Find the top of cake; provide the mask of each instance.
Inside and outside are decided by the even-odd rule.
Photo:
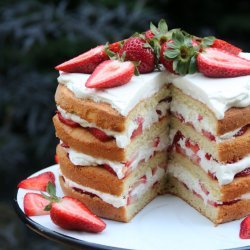
[[[125,116],[142,100],[156,93],[164,84],[172,83],[186,94],[194,98],[207,105],[214,114],[217,119],[223,119],[226,111],[232,107],[246,107],[250,105],[250,54],[246,53],[242,53],[240,49],[222,40],[211,37],[200,38],[192,36],[181,30],[168,30],[165,23],[162,19],[156,27],[151,25],[151,30],[131,38],[105,46],[101,45],[91,50],[56,67],[57,69],[61,71],[58,79],[59,83],[63,84],[74,93],[77,98],[90,99],[96,102],[107,102],[122,115]],[[165,66],[166,70],[155,70],[156,66],[160,69],[159,62]],[[133,76],[134,71],[140,71],[140,76]]]

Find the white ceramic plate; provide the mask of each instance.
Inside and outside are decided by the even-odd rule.
[[[47,238],[69,244],[72,246],[82,246],[103,249],[139,249],[143,250],[188,249],[196,250],[197,249],[208,250],[217,249],[229,249],[243,247],[247,250],[250,244],[250,240],[242,240],[239,238],[240,220],[216,226],[207,219],[201,215],[194,209],[178,198],[170,195],[159,196],[148,205],[129,223],[123,223],[106,220],[107,226],[103,232],[98,234],[70,231],[64,230],[52,223],[49,216],[40,216],[26,217],[23,211],[23,197],[28,190],[20,189],[19,188],[15,202],[15,209],[22,220],[33,230]],[[58,165],[54,165],[38,172],[33,175],[36,175],[46,171],[53,171],[56,177],[58,176]],[[57,180],[56,186],[58,196],[64,196]]]

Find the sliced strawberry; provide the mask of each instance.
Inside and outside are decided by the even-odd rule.
[[[191,142],[190,139],[187,139],[185,143],[186,147],[191,149],[194,153],[197,153],[200,149],[198,144],[196,143]]]
[[[59,164],[57,163],[59,163],[59,159],[57,154],[56,153],[54,157],[55,163]]]
[[[239,237],[242,239],[250,239],[250,216],[248,216],[241,222],[240,226],[240,230]]]
[[[24,197],[24,211],[27,216],[34,216],[43,215],[47,215],[51,212],[44,210],[47,205],[49,205],[50,202],[44,198],[41,194],[33,193],[26,193]]]
[[[122,62],[114,60],[109,60],[104,62],[103,62],[99,65],[88,79],[86,83],[85,84],[86,87],[91,88],[109,88],[123,85],[129,82],[131,79],[134,73],[135,67],[133,63],[128,61],[126,62]]]
[[[203,119],[203,116],[199,114],[198,113],[198,118],[197,118],[200,123]]]
[[[62,228],[70,230],[76,230],[81,231],[81,230],[85,231],[98,233],[104,230],[106,226],[105,222],[103,221],[89,210],[84,204],[77,200],[73,198],[65,196],[57,203],[52,203],[52,207],[50,213],[51,218],[54,223]]]
[[[138,117],[137,120],[138,126],[133,132],[130,138],[131,140],[138,136],[142,134],[143,127],[143,123],[144,119],[142,117]]]
[[[104,164],[102,165],[103,167],[104,168],[112,174],[116,176],[118,175],[116,173],[108,164]]]
[[[216,141],[216,137],[210,132],[203,129],[202,130],[202,134],[210,140],[212,141]]]
[[[204,183],[200,182],[199,183],[201,188],[203,192],[207,195],[209,195],[209,192],[205,186]]]
[[[131,61],[135,61],[140,62],[138,69],[140,73],[148,73],[153,71],[155,67],[155,57],[152,49],[148,47],[145,47],[146,42],[142,39],[138,37],[132,37],[125,41],[125,42],[119,53],[121,57],[125,51],[126,55],[125,59]]]
[[[103,142],[109,141],[115,138],[112,136],[107,135],[105,132],[97,128],[91,127],[87,128],[87,130],[94,136],[98,139]]]
[[[229,53],[225,51],[214,48],[207,48],[203,52],[198,54],[197,58],[197,62],[198,70],[205,75],[209,77],[234,77],[238,76],[249,75],[250,73],[250,61],[246,59],[240,57]]]
[[[46,191],[46,187],[49,182],[55,184],[55,177],[53,173],[51,172],[45,172],[43,173],[33,177],[31,177],[22,181],[18,184],[18,188],[29,189],[33,190]]]
[[[232,54],[237,55],[243,50],[223,40],[219,39],[215,39],[214,42],[211,47],[214,48],[215,48],[219,49],[224,50]]]
[[[157,136],[154,140],[153,145],[156,149],[157,148],[160,142],[160,138],[158,137]]]
[[[57,114],[60,121],[65,124],[71,127],[76,128],[74,127],[79,127],[79,124],[69,119],[64,118],[58,110],[57,113]]]
[[[212,155],[208,153],[206,153],[205,156],[207,160],[210,160],[212,157]]]
[[[234,136],[235,137],[241,136],[246,133],[246,132],[250,127],[250,125],[245,125],[247,126],[243,126]]]
[[[55,67],[55,69],[70,73],[85,73],[89,74],[93,72],[98,65],[102,62],[109,59],[105,52],[104,45],[100,45],[74,58],[59,65]]]
[[[250,175],[250,167],[247,168],[240,172],[235,175],[235,177],[242,177]]]

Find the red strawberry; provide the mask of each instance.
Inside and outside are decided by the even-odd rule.
[[[219,39],[215,39],[214,42],[211,47],[214,48],[215,48],[219,49],[224,50],[232,54],[237,55],[243,50],[223,40]]]
[[[116,173],[108,164],[104,164],[102,165],[103,167],[104,168],[112,174],[116,176],[118,175]]]
[[[100,45],[74,58],[59,65],[55,67],[55,69],[71,73],[92,73],[99,64],[104,61],[109,59],[106,53],[105,52],[104,45]]]
[[[59,159],[57,154],[56,153],[54,157],[55,163],[59,163]]]
[[[74,127],[79,127],[79,124],[69,119],[64,118],[58,110],[57,113],[57,114],[60,121],[65,124],[71,127],[76,128]]]
[[[165,59],[164,54],[164,53],[168,48],[169,50],[169,48],[167,44],[169,43],[173,43],[173,41],[171,40],[168,41],[163,43],[161,47],[160,56],[160,61],[169,72],[174,73],[176,72],[173,69],[173,60],[169,60]]]
[[[86,87],[91,88],[109,88],[118,86],[123,85],[129,82],[131,79],[134,73],[135,67],[133,63],[128,61],[129,62],[122,62],[114,60],[110,60],[103,62],[99,65],[88,79],[86,83],[85,84]]]
[[[131,61],[135,61],[140,62],[138,69],[140,73],[148,73],[153,71],[155,67],[155,57],[153,52],[151,48],[145,47],[146,42],[142,39],[138,37],[132,37],[125,41],[125,42],[119,53],[121,57],[125,51],[126,55],[125,59]]]
[[[27,216],[47,215],[48,215],[50,211],[46,211],[44,210],[47,205],[49,205],[50,202],[44,198],[41,194],[33,193],[26,193],[24,197],[24,211]]]
[[[113,51],[111,52],[118,53],[120,51],[121,47],[121,42],[114,42],[116,43],[109,44],[109,50]]]
[[[240,227],[240,233],[239,235],[241,239],[250,239],[250,216],[248,216],[241,222]]]
[[[65,196],[58,202],[53,203],[50,212],[50,217],[54,223],[62,228],[70,230],[76,230],[80,231],[81,230],[85,231],[98,233],[104,230],[106,226],[105,222],[91,212],[84,204],[77,200],[73,198]]]
[[[240,172],[235,175],[235,177],[241,177],[250,175],[250,167],[247,168]]]
[[[33,177],[31,177],[22,181],[18,184],[18,188],[29,189],[33,190],[46,191],[46,187],[49,182],[55,184],[55,177],[53,173],[51,172],[45,172],[43,173]]]
[[[197,58],[197,62],[198,70],[205,75],[209,77],[234,77],[238,76],[249,75],[250,73],[250,61],[240,57],[218,49],[214,48],[208,48],[203,52],[198,54]]]
[[[91,127],[87,128],[87,130],[94,136],[101,141],[104,142],[108,141],[113,139],[113,136],[109,136],[103,131],[97,128]]]
[[[142,134],[143,127],[143,123],[144,119],[142,117],[138,117],[137,120],[138,126],[133,132],[130,138],[131,140],[138,136]]]
[[[147,30],[145,33],[145,38],[147,39],[151,39],[155,36],[151,30]]]

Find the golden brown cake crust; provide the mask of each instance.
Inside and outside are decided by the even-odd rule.
[[[96,190],[118,196],[122,194],[123,190],[123,184],[124,180],[119,179],[104,168],[96,166],[76,166],[72,164],[68,158],[65,150],[61,146],[57,146],[57,154],[59,158],[61,173],[67,178],[81,185],[96,189]]]
[[[225,116],[224,119],[220,120],[218,120],[217,131],[218,134],[221,135],[234,130],[236,129],[244,126],[250,124],[250,106],[248,106],[244,108],[231,108],[225,112]]]
[[[96,197],[91,197],[90,195],[82,194],[66,186],[62,178],[63,177],[59,177],[60,184],[64,194],[66,195],[77,199],[86,205],[92,212],[98,216],[109,219],[124,222],[128,222],[129,220],[126,216],[126,206],[121,207],[117,208],[101,200],[100,198]]]
[[[113,131],[122,132],[125,127],[125,117],[120,114],[116,110],[112,108],[110,104],[102,102],[98,103],[88,99],[82,99],[76,98],[72,92],[66,87],[60,84],[59,84],[56,91],[55,98],[56,104],[62,108],[81,117],[83,119],[91,123],[95,123],[98,127]]]
[[[224,205],[219,207],[218,210],[218,214],[217,218],[215,222],[217,224],[219,224],[235,220],[242,218],[250,214],[250,200],[241,200],[237,202],[230,205]]]
[[[243,135],[230,139],[218,144],[217,145],[219,156],[219,160],[223,162],[233,161],[237,161],[243,158],[249,154],[250,154],[250,128],[248,128],[246,132]]]
[[[222,196],[221,200],[224,201],[228,201],[236,199],[242,195],[248,193],[250,193],[250,175],[247,176],[235,178],[232,183],[222,186],[221,187],[221,192]]]
[[[125,153],[124,149],[117,147],[115,139],[111,140],[112,141],[103,142],[94,137],[92,134],[82,127],[73,128],[64,124],[59,120],[57,115],[53,116],[53,120],[56,132],[56,136],[65,143],[74,149],[80,152],[93,156],[93,157],[104,158],[108,160],[122,162],[126,161],[125,157]]]

